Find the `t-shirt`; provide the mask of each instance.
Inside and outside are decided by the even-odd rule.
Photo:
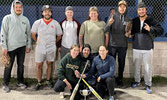
[[[105,22],[103,21],[91,22],[93,21],[88,20],[86,21],[81,25],[80,32],[79,34],[82,35],[84,35],[84,44],[89,44],[91,46],[92,50],[91,54],[92,53],[97,53],[98,51],[99,46],[104,45],[104,36],[105,38],[104,30]]]
[[[40,20],[35,21],[32,27],[31,32],[32,33],[37,33],[38,35],[37,41],[37,45],[41,50],[44,49],[44,50],[49,49],[46,51],[50,50],[48,51],[52,51],[54,50],[55,52],[56,46],[56,36],[58,36],[62,35],[62,31],[60,25],[57,21],[53,19],[49,24],[46,24],[43,19],[38,19]]]
[[[77,44],[77,30],[78,26],[76,22],[74,21],[65,21],[67,20],[63,21],[62,25],[63,33],[62,41],[61,45],[62,45],[67,48],[70,49],[72,45]]]

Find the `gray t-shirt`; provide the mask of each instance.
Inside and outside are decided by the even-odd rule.
[[[92,50],[91,54],[92,53],[98,53],[98,50],[99,46],[104,45],[104,40],[105,36],[104,32],[105,22],[103,21],[91,22],[93,21],[88,20],[86,21],[81,25],[80,32],[79,34],[82,35],[84,35],[84,44],[89,44],[91,46]]]
[[[31,32],[32,33],[36,33],[38,34],[37,43],[37,48],[35,49],[39,48],[41,48],[37,50],[43,49],[41,50],[46,50],[46,52],[53,51],[55,51],[56,47],[56,36],[58,36],[62,35],[62,30],[59,23],[55,20],[54,19],[47,25],[44,21],[43,19],[38,19],[40,20],[35,21],[32,27]]]

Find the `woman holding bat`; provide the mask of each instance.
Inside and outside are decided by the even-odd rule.
[[[99,49],[99,55],[94,58],[92,64],[91,68],[89,72],[83,75],[84,78],[87,77],[91,76],[95,74],[95,70],[97,71],[96,75],[97,81],[96,85],[96,89],[99,94],[102,98],[104,98],[106,90],[106,87],[109,92],[109,100],[114,100],[114,96],[113,98],[114,93],[114,89],[115,81],[114,77],[115,69],[115,61],[113,57],[107,54],[108,52],[107,48],[104,46],[100,46]]]
[[[61,98],[64,98],[63,93],[66,86],[67,86],[69,90],[70,88],[71,93],[72,92],[78,81],[79,76],[80,78],[79,74],[82,73],[83,68],[82,65],[82,61],[80,57],[78,56],[79,52],[79,46],[77,45],[72,45],[71,50],[70,48],[70,53],[63,57],[58,67],[58,79],[54,87],[54,90],[57,92],[61,92]],[[74,100],[78,100],[82,97],[81,96],[78,91],[75,96]],[[81,87],[83,86],[79,86],[79,90]]]

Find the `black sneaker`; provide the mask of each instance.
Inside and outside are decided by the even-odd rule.
[[[54,86],[52,84],[48,79],[45,84],[49,87],[52,88]]]
[[[36,90],[38,90],[42,87],[42,83],[38,82],[34,88],[34,90],[38,91]]]
[[[2,87],[3,89],[5,93],[11,92],[10,91],[9,87],[5,84],[3,82]]]

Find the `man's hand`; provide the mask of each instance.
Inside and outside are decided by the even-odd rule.
[[[99,76],[97,79],[97,82],[100,82],[101,78]]]
[[[114,22],[113,15],[111,15],[111,17],[108,22],[109,26],[110,25]]]
[[[131,32],[131,30],[129,30],[129,31],[125,33],[125,36],[129,38],[130,38]]]
[[[76,71],[75,69],[75,76],[78,78],[80,78],[80,74],[77,69]]]
[[[150,26],[146,23],[143,24],[145,25],[144,28],[145,30],[150,31]]]
[[[86,75],[84,74],[83,73],[82,78],[86,78]]]
[[[4,49],[3,51],[2,49],[2,54],[6,56],[8,52],[8,49]]]
[[[31,49],[30,48],[26,48],[26,53],[30,53]]]

